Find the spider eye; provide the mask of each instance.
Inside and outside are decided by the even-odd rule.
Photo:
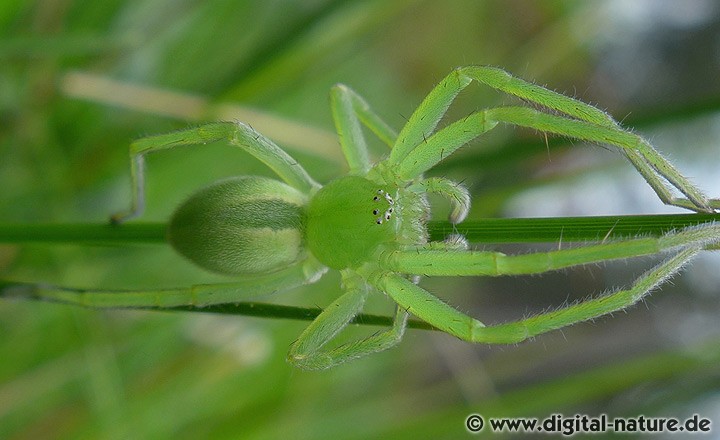
[[[381,224],[385,221],[389,221],[393,212],[394,201],[390,194],[382,189],[378,189],[375,196],[373,197],[373,201],[377,202],[383,197],[389,206],[382,216],[377,218],[376,221],[377,224]],[[379,208],[372,211],[374,215],[378,215],[380,212]]]

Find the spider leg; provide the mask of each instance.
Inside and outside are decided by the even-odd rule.
[[[392,327],[386,330],[363,339],[344,344],[335,348],[326,350],[322,348],[339,333],[360,311],[364,304],[371,287],[357,275],[343,272],[343,282],[346,292],[324,309],[320,315],[308,326],[291,346],[288,356],[288,361],[298,367],[305,369],[326,369],[347,361],[385,350],[399,343],[404,333],[408,316],[407,312],[399,308],[396,311],[395,319]]]
[[[720,207],[720,200],[710,200],[644,139],[637,135],[618,127],[600,126],[583,121],[564,118],[539,112],[529,108],[515,108],[510,107],[494,109],[495,116],[504,122],[596,143],[607,144],[619,147],[645,179],[664,203],[701,212],[712,212]],[[663,179],[687,197],[681,198],[673,196],[672,192],[665,184]]]
[[[460,92],[474,80],[500,91],[560,112],[572,117],[599,125],[616,126],[616,122],[606,113],[585,103],[515,77],[502,69],[486,66],[468,66],[456,69],[444,78],[426,97],[411,116],[399,135],[391,153],[390,160],[395,163],[399,162],[411,151],[431,135],[451,104]]]
[[[534,274],[576,266],[617,259],[623,259],[689,248],[702,248],[714,245],[720,242],[720,224],[710,223],[705,225],[690,227],[655,238],[640,238],[578,247],[547,252],[532,253],[521,255],[506,255],[500,252],[482,251],[458,251],[446,248],[444,243],[431,243],[426,245],[408,247],[381,253],[379,266],[390,271],[408,274],[421,274],[431,276],[492,276]]]
[[[464,340],[472,342],[505,344],[516,343],[537,335],[559,328],[624,309],[634,304],[675,274],[695,255],[699,252],[700,248],[693,247],[683,250],[643,274],[630,288],[583,301],[552,311],[516,321],[497,325],[489,326],[453,308],[423,289],[402,277],[391,272],[381,272],[371,277],[371,283],[388,294],[403,308],[437,328]]]
[[[562,135],[577,139],[616,146],[627,155],[658,195],[665,203],[701,212],[712,212],[720,207],[720,200],[709,200],[687,179],[680,173],[642,138],[630,132],[614,127],[604,126],[580,120],[543,113],[527,107],[499,107],[476,112],[440,130],[418,145],[396,164],[390,163],[400,178],[410,180],[419,176],[474,138],[502,123],[535,129],[544,132]],[[669,188],[664,185],[664,179],[688,198],[679,198],[674,196]]]
[[[188,287],[147,290],[136,290],[84,289],[63,287],[45,284],[34,284],[8,283],[6,287],[0,289],[0,296],[28,298],[95,308],[168,308],[182,306],[201,307],[216,304],[236,303],[253,297],[291,289],[316,281],[327,269],[311,258],[304,262],[273,273],[246,277],[233,282],[213,284],[201,284]]]
[[[146,154],[179,146],[196,145],[202,145],[217,141],[227,141],[232,145],[242,148],[269,167],[283,180],[289,185],[306,194],[318,189],[320,185],[313,180],[299,163],[270,140],[257,132],[249,126],[243,123],[220,122],[203,125],[198,127],[161,135],[146,137],[137,140],[130,145],[132,198],[130,210],[113,215],[112,219],[113,223],[120,223],[141,215],[144,210],[144,158]]]
[[[365,175],[371,166],[366,141],[362,131],[361,123],[368,128],[388,146],[392,146],[397,136],[394,130],[372,111],[369,105],[361,96],[345,85],[339,84],[331,88],[330,103],[335,124],[342,150],[350,168],[350,174]]]
[[[720,200],[709,200],[644,139],[625,130],[607,114],[592,106],[514,77],[500,69],[481,66],[470,66],[457,69],[441,81],[428,95],[411,117],[399,135],[387,163],[390,169],[399,169],[399,178],[414,179],[471,140],[502,122],[598,143],[614,145],[619,148],[647,181],[664,203],[700,212],[713,212],[720,207]],[[528,108],[523,111],[518,108],[492,109],[478,112],[433,134],[436,126],[454,99],[473,80],[562,114],[558,115],[548,114]],[[665,181],[688,198],[675,197]]]
[[[463,185],[442,177],[431,177],[419,181],[411,185],[408,189],[420,193],[431,193],[439,195],[447,199],[451,205],[451,211],[449,215],[449,221],[454,224],[460,223],[466,218],[470,208],[470,195],[467,189]]]

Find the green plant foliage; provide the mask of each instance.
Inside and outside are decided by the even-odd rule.
[[[132,140],[210,121],[240,119],[283,145],[322,183],[344,174],[326,94],[337,81],[349,84],[375,106],[392,126],[401,127],[428,90],[453,67],[471,64],[497,65],[600,107],[647,136],[682,169],[717,167],[717,133],[711,119],[720,107],[720,85],[710,57],[718,20],[716,13],[688,14],[684,24],[650,14],[642,26],[625,16],[606,18],[612,2],[459,1],[455,2],[322,0],[312,2],[211,0],[206,2],[133,1],[47,2],[12,0],[0,5],[0,225],[15,225],[9,233],[17,242],[0,245],[0,279],[32,280],[61,285],[145,289],[228,280],[200,270],[159,243],[171,213],[194,189],[233,175],[271,175],[260,163],[222,145],[208,145],[204,152],[185,149],[148,162],[147,223],[111,230],[106,217],[128,205],[127,146]],[[720,293],[711,281],[718,260],[699,261],[643,307],[516,346],[491,347],[466,344],[438,332],[408,331],[400,348],[323,373],[299,372],[285,363],[286,349],[308,323],[294,320],[244,318],[229,306],[196,313],[91,310],[40,302],[3,300],[0,304],[0,438],[419,438],[457,438],[465,434],[465,416],[474,412],[500,416],[544,416],[552,413],[710,415],[719,393],[717,317]],[[568,241],[637,234],[636,226],[614,217],[597,224],[579,217],[566,223],[494,222],[528,188],[571,188],[594,176],[615,202],[643,181],[625,181],[621,171],[632,167],[600,149],[586,156],[564,139],[508,129],[488,137],[480,147],[462,151],[433,170],[434,175],[461,180],[471,189],[474,207],[459,233],[481,230],[473,240],[490,249],[523,254],[528,248],[494,244],[493,234],[528,244],[531,250],[555,250]],[[427,281],[427,286],[469,313],[501,322],[560,306],[613,286],[626,285],[652,263],[609,265],[542,276]],[[310,288],[267,300],[294,317],[328,304],[338,295],[340,279],[331,276]],[[478,88],[451,109],[453,121],[483,107],[507,104],[498,94]],[[598,199],[596,215],[650,214],[632,197],[630,211],[617,212]],[[431,199],[437,216],[430,233],[442,238],[454,227],[439,220],[447,207]],[[367,313],[387,316],[391,303],[376,297]],[[559,200],[533,196],[531,210],[557,205]],[[352,337],[374,332],[377,327],[351,327]],[[553,216],[586,214],[569,207]],[[371,154],[383,155],[383,145],[370,143]],[[689,171],[715,197],[718,190]],[[529,228],[544,239],[522,238]],[[688,225],[678,217],[671,229]],[[265,305],[247,305],[250,314]]]

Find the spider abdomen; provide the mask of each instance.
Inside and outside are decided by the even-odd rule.
[[[372,255],[381,244],[394,241],[397,234],[397,217],[400,213],[394,199],[396,188],[385,187],[362,177],[354,176],[347,176],[331,182],[316,193],[308,204],[306,234],[308,247],[314,256],[325,265],[337,269],[355,267],[371,259]]]
[[[168,240],[177,251],[198,265],[213,272],[233,275],[266,273],[289,265],[301,258],[303,253],[303,237],[306,197],[296,190],[279,181],[263,177],[243,176],[219,181],[199,191],[178,207],[170,221],[168,231]]]

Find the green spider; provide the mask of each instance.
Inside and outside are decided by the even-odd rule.
[[[502,123],[618,147],[665,203],[700,212],[716,212],[720,201],[707,198],[642,138],[620,127],[610,116],[592,106],[514,77],[494,67],[471,66],[455,69],[431,91],[398,134],[379,118],[361,97],[343,84],[331,89],[331,108],[349,174],[321,186],[287,153],[246,124],[223,122],[138,140],[130,146],[133,204],[128,212],[112,217],[116,224],[140,215],[144,208],[144,155],[159,150],[224,140],[245,150],[271,168],[284,182],[262,177],[242,176],[219,181],[193,195],[176,210],[168,226],[168,240],[177,251],[202,268],[238,278],[228,283],[149,291],[74,290],[45,286],[42,298],[94,307],[195,306],[236,302],[314,282],[330,268],[341,271],[343,294],[326,307],[291,346],[287,360],[304,369],[322,369],[389,348],[401,341],[410,313],[452,336],[471,342],[513,344],[545,332],[629,307],[674,274],[699,251],[720,241],[720,226],[712,224],[680,230],[655,238],[638,238],[554,251],[511,256],[496,252],[469,250],[463,236],[452,236],[443,242],[429,242],[425,224],[431,213],[425,196],[430,192],[449,199],[452,207],[450,221],[459,224],[467,215],[471,200],[465,187],[444,178],[424,178],[422,174],[472,140]],[[542,273],[572,266],[664,252],[672,256],[642,275],[631,287],[514,322],[489,326],[456,310],[416,284],[415,276],[492,276]],[[393,326],[366,338],[332,348],[325,346],[358,314],[371,292],[383,292],[397,303]],[[437,130],[435,128],[457,95],[474,80],[532,103],[537,109],[519,106],[484,109]],[[392,149],[385,159],[371,164],[362,129],[363,125]]]

